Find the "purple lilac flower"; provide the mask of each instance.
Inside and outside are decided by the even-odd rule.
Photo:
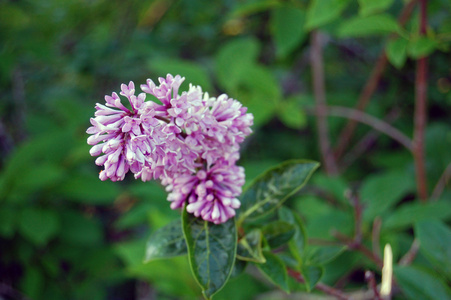
[[[179,93],[179,89],[185,78],[168,74],[165,78],[159,78],[159,85],[149,79],[140,87],[144,93],[135,96],[135,87],[133,82],[121,85],[120,95],[128,99],[130,109],[123,105],[119,96],[115,92],[110,96],[105,96],[106,105],[97,103],[95,117],[90,119],[92,125],[86,132],[91,135],[87,143],[93,146],[90,151],[92,156],[99,156],[96,160],[96,164],[104,167],[99,176],[101,180],[110,179],[114,181],[123,180],[129,170],[137,177],[144,181],[159,179],[171,192],[168,197],[173,209],[181,208],[186,203],[189,212],[215,223],[221,223],[234,216],[235,210],[240,204],[236,197],[241,193],[241,187],[244,182],[244,169],[235,165],[239,157],[239,144],[252,132],[250,128],[253,122],[253,116],[237,101],[224,94],[217,98],[211,97],[198,86],[190,85],[189,90]],[[154,96],[156,101],[146,101],[146,94]]]
[[[184,174],[173,179],[172,184],[167,186],[167,190],[171,192],[167,199],[172,202],[171,209],[182,208],[184,203],[187,201],[187,211],[207,221],[217,224],[226,222],[230,218],[235,216],[235,209],[240,208],[240,202],[236,197],[240,195],[242,191],[241,187],[244,183],[244,168],[234,165],[230,165],[226,160],[219,160],[210,168],[200,170],[195,174]]]

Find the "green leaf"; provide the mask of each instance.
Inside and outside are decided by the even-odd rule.
[[[394,0],[380,0],[376,1],[372,0],[359,0],[360,9],[359,12],[360,15],[365,16],[375,13],[381,12],[387,9],[393,4]]]
[[[237,251],[237,257],[241,260],[250,261],[258,263],[264,263],[266,260],[262,252],[262,239],[263,235],[260,229],[255,229],[248,233],[239,241]]]
[[[264,251],[263,254],[266,259],[266,263],[262,264],[257,264],[257,266],[260,270],[268,279],[279,287],[286,292],[289,292],[288,281],[288,276],[286,268],[284,262],[278,257],[274,254],[269,251]]]
[[[253,113],[254,117],[254,125],[259,125],[263,124],[272,118],[276,112],[277,105],[281,97],[282,93],[279,84],[268,68],[257,65],[251,65],[241,72],[241,77],[237,77],[239,80],[239,84],[231,90],[231,94],[241,95],[239,100],[248,108],[248,111]]]
[[[3,204],[4,207],[0,207],[0,236],[8,238],[13,236],[15,229],[17,221],[17,215],[16,210],[13,209]]]
[[[364,17],[358,16],[345,21],[341,25],[338,30],[338,34],[340,38],[349,37],[358,37],[374,35],[378,35],[396,32],[400,32],[400,27],[396,20],[391,16],[387,14],[380,14]]]
[[[307,249],[308,251],[307,256],[306,263],[310,265],[321,265],[326,264],[331,261],[333,260],[346,250],[348,248],[345,246],[324,246],[320,247],[314,246],[316,247],[311,247]]]
[[[304,278],[306,287],[308,292],[310,292],[322,278],[324,273],[324,268],[321,266],[315,266],[309,265],[307,266],[303,266],[302,269],[302,274]]]
[[[268,10],[279,5],[281,1],[275,0],[255,0],[253,1],[249,1],[243,2],[238,5],[237,6],[232,13],[232,17],[241,17],[246,16],[260,12]]]
[[[284,220],[288,222],[294,226],[295,232],[293,238],[289,242],[289,248],[292,254],[296,259],[298,263],[302,263],[303,259],[304,252],[307,244],[307,233],[304,226],[301,218],[295,213],[286,207],[281,207],[278,212],[279,214],[279,219]]]
[[[43,246],[52,238],[57,234],[60,228],[59,219],[57,213],[53,210],[26,208],[20,213],[19,220],[19,229],[22,234],[28,239],[32,242],[39,246]]]
[[[397,171],[370,176],[364,181],[360,191],[360,198],[365,208],[364,213],[364,220],[371,220],[399,202],[408,193],[415,190],[415,178],[409,174]]]
[[[260,50],[260,44],[256,39],[250,38],[243,39],[237,39],[230,42],[221,47],[221,49],[218,53],[215,60],[215,70],[220,85],[227,90],[234,89],[245,75],[247,69],[255,64]]]
[[[414,300],[418,299],[431,300],[440,299],[442,300],[451,299],[451,291],[447,285],[442,281],[440,277],[414,266],[399,267],[395,266],[394,269],[394,274],[400,287],[407,297]]]
[[[415,234],[420,242],[420,251],[435,267],[447,275],[448,279],[451,280],[451,229],[441,222],[436,220],[430,220],[428,221],[420,221],[415,224]]]
[[[151,70],[155,70],[157,73],[164,74],[170,73],[170,74],[174,75],[178,74],[185,78],[185,80],[181,87],[181,90],[188,89],[190,82],[194,85],[200,85],[202,88],[202,90],[208,91],[212,90],[211,78],[203,68],[197,63],[185,60],[178,59],[172,58],[158,58],[150,61],[148,65]]]
[[[281,246],[286,243],[294,236],[295,232],[295,227],[291,224],[287,222],[283,221],[276,221],[268,224],[262,227],[262,231],[267,241],[270,248],[276,248]]]
[[[238,214],[239,218],[237,223],[240,224],[247,218],[257,218],[270,212],[281,205],[292,195],[301,189],[306,183],[314,171],[319,165],[317,162],[304,160],[292,160],[283,163],[267,171],[258,177],[253,182],[244,193],[241,198],[242,203]]]
[[[421,36],[423,37],[418,37],[411,40],[410,41],[407,47],[407,52],[411,58],[416,59],[430,55],[437,47],[438,43],[437,41],[429,37]]]
[[[271,24],[270,24],[275,42],[277,57],[283,58],[289,54],[305,39],[306,33],[304,30],[305,12],[295,7],[285,6],[275,8],[271,12]]]
[[[236,256],[237,242],[237,233],[234,219],[230,219],[225,223],[216,225],[210,222],[199,219],[188,213],[184,210],[183,215],[183,230],[188,248],[188,252],[191,269],[198,283],[201,287],[205,298],[209,299],[225,285],[232,271]]]
[[[415,222],[423,220],[432,219],[436,219],[447,220],[451,218],[451,203],[448,201],[442,201],[438,202],[420,203],[416,202],[412,203],[407,203],[401,206],[393,213],[388,216],[382,223],[382,230],[386,231],[395,230],[401,230],[413,225]]]
[[[278,109],[277,111],[279,119],[283,122],[285,126],[295,129],[299,129],[303,128],[306,124],[307,119],[305,114],[298,102],[299,97],[291,97],[279,102]]]
[[[408,40],[407,40],[403,38],[397,38],[399,39],[389,41],[386,47],[386,52],[388,60],[397,68],[400,69],[404,64],[406,60],[407,56],[407,50]]]
[[[306,29],[311,30],[324,25],[333,21],[338,18],[347,5],[351,1],[347,0],[312,0],[310,5],[307,11],[306,26],[305,24]]]
[[[167,258],[175,256],[183,255],[187,253],[187,249],[184,235],[183,234],[182,225],[180,220],[176,220],[152,233],[147,243],[146,248],[145,262],[149,262],[151,260],[162,258]]]

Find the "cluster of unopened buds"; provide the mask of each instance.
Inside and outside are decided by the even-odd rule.
[[[237,198],[241,193],[241,189],[244,182],[244,169],[236,164],[239,157],[239,145],[252,132],[250,128],[253,122],[253,117],[241,103],[223,94],[217,98],[211,97],[198,86],[190,85],[189,90],[179,94],[179,88],[185,77],[168,75],[164,78],[159,78],[159,86],[149,79],[141,87],[142,93],[136,96],[134,83],[122,84],[120,95],[126,98],[129,104],[124,105],[118,95],[114,93],[110,96],[105,96],[106,104],[96,104],[95,118],[91,118],[92,126],[88,128],[88,144],[93,146],[90,151],[91,156],[99,156],[95,161],[97,165],[104,167],[99,176],[101,180],[109,180],[116,181],[123,180],[127,172],[131,172],[143,181],[160,180],[169,193],[168,197],[172,209],[179,209],[185,206],[188,212],[207,221],[218,224],[226,221],[235,215],[235,210],[240,207],[240,202]],[[145,100],[148,94],[160,102]]]

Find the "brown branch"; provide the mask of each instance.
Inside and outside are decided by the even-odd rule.
[[[337,299],[348,300],[351,298],[349,297],[341,291],[325,284],[320,282],[315,285],[315,289],[316,289],[325,293],[332,296],[336,297]],[[287,271],[288,275],[300,283],[305,283],[305,280],[300,272],[294,270],[287,267]]]
[[[440,178],[435,186],[431,196],[431,200],[438,200],[438,199],[441,195],[447,183],[451,178],[451,162],[446,168],[442,174]]]
[[[380,217],[376,217],[374,220],[373,224],[372,235],[372,252],[379,257],[381,256],[380,249],[380,234],[382,222]]]
[[[383,268],[383,262],[380,257],[379,257],[365,246],[361,243],[356,243],[356,241],[344,235],[337,231],[332,233],[332,235],[349,248],[360,252],[376,264],[379,268]]]
[[[325,84],[323,60],[322,52],[321,37],[320,33],[314,29],[311,34],[311,46],[310,55],[313,83],[313,89],[315,100],[315,109],[317,117],[317,123],[320,151],[325,170],[328,175],[333,175],[337,174],[337,166],[333,154],[331,150],[326,113],[326,101]]]
[[[384,49],[378,58],[371,72],[369,77],[362,90],[358,98],[355,108],[358,111],[363,111],[368,104],[377,87],[381,77],[386,67],[388,60],[385,51]],[[357,123],[352,117],[341,132],[338,139],[338,144],[335,152],[335,156],[337,159],[341,157],[349,144],[356,127]],[[406,4],[400,14],[398,21],[401,26],[404,26],[410,16],[417,1],[418,0],[413,0]]]
[[[406,254],[400,259],[399,264],[399,265],[404,266],[410,265],[412,263],[416,256],[418,252],[420,245],[420,244],[419,240],[415,239],[414,240],[410,248]]]
[[[413,152],[413,147],[411,139],[409,138],[400,131],[389,124],[377,118],[363,112],[351,108],[336,106],[327,106],[327,114],[331,116],[342,117],[355,120],[356,121],[367,125],[387,135],[404,146],[410,151]],[[306,112],[310,112],[307,108]]]
[[[427,111],[427,81],[428,61],[428,57],[420,57],[417,61],[415,88],[415,101],[414,124],[414,153],[414,158],[416,174],[417,188],[418,195],[422,202],[426,202],[428,197],[427,184],[424,156],[424,135],[427,119],[426,115]],[[420,0],[420,35],[426,35],[427,17],[427,0]]]
[[[370,271],[366,271],[365,274],[365,278],[368,283],[369,290],[373,292],[373,297],[372,299],[378,300],[382,300],[382,299],[378,290],[374,274]]]
[[[371,146],[376,140],[381,133],[373,129],[369,132],[357,143],[353,147],[349,152],[347,152],[342,161],[341,166],[339,166],[339,170],[342,172],[344,171],[351,165],[362,155],[366,153]],[[391,124],[398,118],[400,114],[399,112],[399,108],[393,108],[387,115],[384,119],[385,123]]]

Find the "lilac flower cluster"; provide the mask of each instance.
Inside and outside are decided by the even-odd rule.
[[[239,157],[239,144],[252,132],[250,128],[253,122],[253,116],[237,101],[224,94],[217,98],[211,97],[198,86],[190,85],[189,90],[179,94],[179,88],[185,78],[168,74],[166,78],[159,78],[158,85],[149,79],[140,87],[143,92],[136,96],[134,83],[122,84],[120,95],[127,98],[130,108],[125,107],[117,93],[105,97],[106,105],[96,103],[95,117],[90,120],[92,126],[88,128],[88,144],[93,146],[90,151],[91,156],[99,156],[95,161],[97,165],[104,167],[99,176],[101,180],[111,179],[113,181],[123,180],[127,172],[132,172],[136,178],[146,181],[154,179],[160,180],[169,192],[168,198],[172,209],[182,208],[186,202],[188,212],[211,222],[222,223],[235,215],[235,209],[239,208],[241,202],[236,198],[241,192],[241,188],[244,183],[244,169],[235,165]],[[160,102],[146,101],[147,93]]]

